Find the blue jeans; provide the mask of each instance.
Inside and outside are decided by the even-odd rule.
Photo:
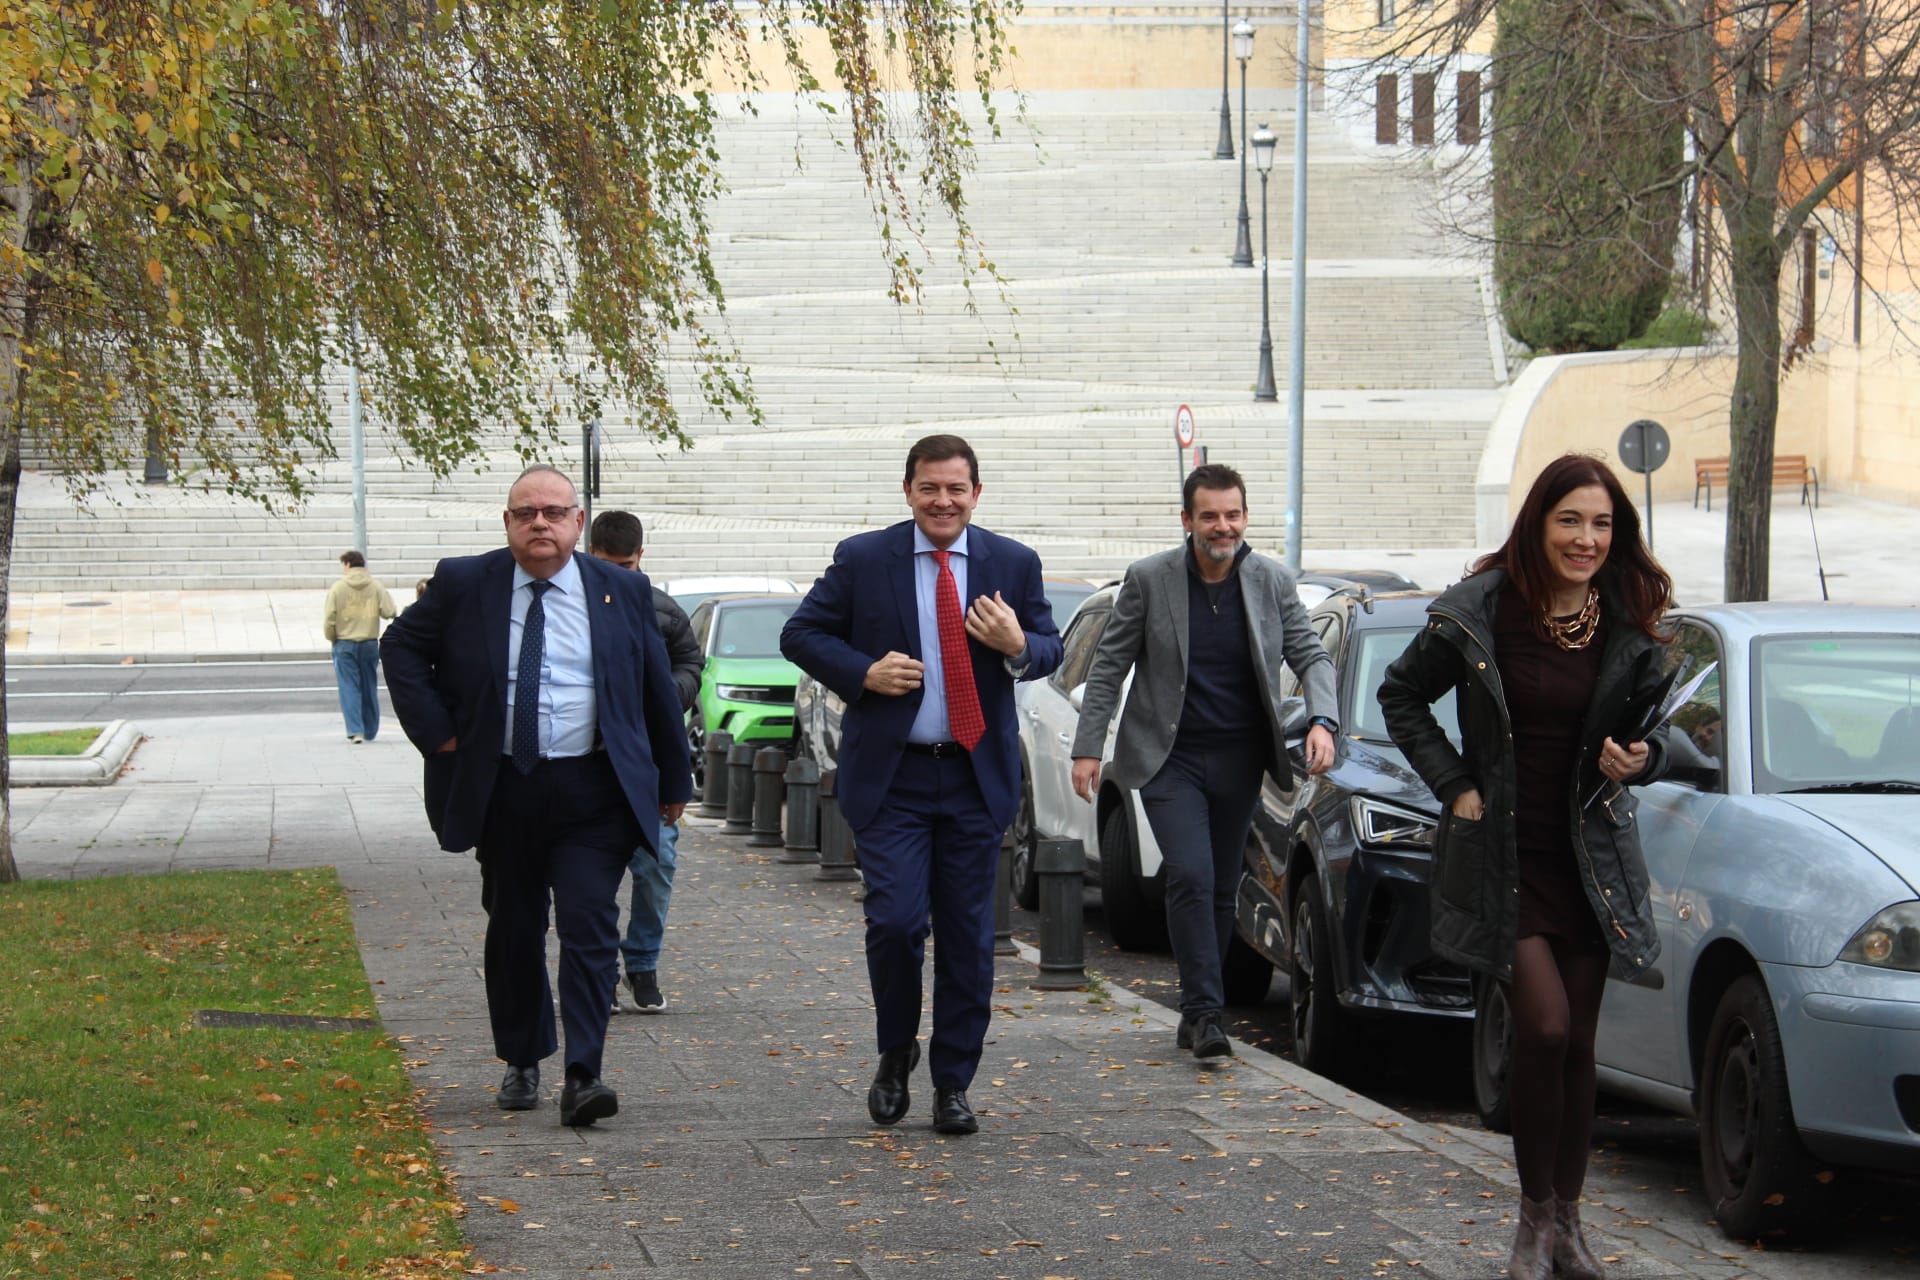
[[[360,735],[371,741],[377,736],[380,718],[379,695],[379,649],[377,640],[352,641],[336,640],[331,648],[339,698],[348,736]]]
[[[1165,900],[1170,940],[1180,977],[1180,1011],[1190,1018],[1223,1011],[1224,999],[1222,970],[1235,930],[1235,899],[1254,809],[1258,803],[1265,766],[1259,754],[1236,745],[1198,745],[1178,739],[1160,771],[1138,791],[1164,862]]]
[[[626,973],[656,972],[658,964],[677,860],[678,824],[661,824],[658,858],[643,845],[635,848],[631,856],[632,893],[629,922],[620,946]]]

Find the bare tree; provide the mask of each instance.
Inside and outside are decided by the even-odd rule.
[[[1790,338],[1782,319],[1783,280],[1805,268],[1797,249],[1822,232],[1860,276],[1852,224],[1865,182],[1877,188],[1878,237],[1899,244],[1920,184],[1920,0],[1567,0],[1587,21],[1607,33],[1616,88],[1653,115],[1672,115],[1684,122],[1688,146],[1674,162],[1653,173],[1595,158],[1595,171],[1614,174],[1613,206],[1629,211],[1676,189],[1687,192],[1694,230],[1692,282],[1702,302],[1732,318],[1737,366],[1728,414],[1731,464],[1726,508],[1725,591],[1728,600],[1762,600],[1768,595],[1773,457],[1782,379],[1812,338],[1803,323]],[[1466,0],[1420,12],[1384,42],[1384,61],[1433,60],[1458,56],[1499,18],[1499,0]],[[1536,124],[1528,103],[1507,100],[1491,128],[1521,134]],[[1494,66],[1495,81],[1514,69]]]

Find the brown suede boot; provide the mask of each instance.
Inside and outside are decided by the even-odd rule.
[[[1541,1201],[1533,1201],[1522,1196],[1519,1219],[1507,1269],[1509,1280],[1553,1280],[1552,1254],[1555,1231],[1555,1203],[1552,1195]]]
[[[1554,1228],[1551,1252],[1552,1265],[1563,1280],[1605,1280],[1602,1267],[1584,1239],[1577,1201],[1556,1200],[1554,1211]]]

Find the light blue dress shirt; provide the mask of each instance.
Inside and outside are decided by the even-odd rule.
[[[953,740],[945,698],[946,688],[937,614],[938,563],[932,553],[937,549],[916,523],[913,532],[916,604],[923,669],[921,704],[908,734],[908,742],[929,743]],[[949,568],[954,576],[963,616],[970,602],[968,591],[968,543],[970,531],[964,529],[950,548]],[[1005,660],[1008,671],[1018,677],[1030,662],[1024,649],[1016,659]]]
[[[549,580],[554,589],[543,595],[544,643],[541,683],[538,693],[540,754],[545,758],[580,756],[593,751],[596,738],[596,709],[588,606],[577,556],[570,556],[565,566]],[[517,695],[519,654],[535,578],[516,563],[511,594],[505,723],[511,725]],[[502,754],[511,755],[511,740]]]

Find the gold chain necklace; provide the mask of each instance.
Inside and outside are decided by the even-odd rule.
[[[1597,632],[1600,619],[1599,597],[1596,590],[1590,587],[1584,604],[1578,613],[1564,620],[1557,619],[1542,611],[1538,619],[1538,625],[1545,636],[1563,650],[1570,651],[1581,650],[1591,644]]]

